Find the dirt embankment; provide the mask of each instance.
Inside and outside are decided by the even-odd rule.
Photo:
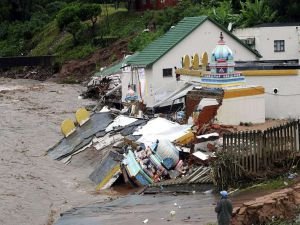
[[[265,224],[276,219],[292,219],[295,215],[300,204],[300,183],[299,183],[293,187],[287,188],[274,192],[270,194],[259,197],[251,201],[244,202],[241,206],[234,208],[233,216],[232,225],[237,225],[260,224]]]
[[[15,68],[3,71],[0,70],[0,77],[3,77],[15,79],[32,79],[41,81],[50,80],[59,83],[80,83],[88,80],[94,73],[98,69],[102,67],[109,66],[113,63],[122,59],[126,53],[128,55],[128,42],[133,37],[128,37],[128,38],[116,41],[109,46],[98,50],[88,57],[81,59],[68,61],[64,63],[58,73],[57,71],[56,65],[51,68],[33,67],[29,67]]]
[[[77,83],[88,80],[98,68],[111,65],[114,62],[122,59],[127,52],[128,40],[129,42],[130,38],[124,39],[117,41],[108,47],[98,50],[86,59],[78,60],[74,60],[66,62],[62,67],[59,73],[55,75],[52,79],[53,80],[58,82]]]

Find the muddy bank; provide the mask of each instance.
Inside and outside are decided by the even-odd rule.
[[[167,195],[150,195],[142,196],[134,195],[121,198],[106,204],[96,204],[75,208],[69,211],[65,212],[55,225],[77,225],[81,224],[90,225],[109,225],[113,224],[118,225],[122,225],[125,221],[132,225],[143,224],[143,221],[148,220],[148,224],[171,224],[176,225],[183,224],[199,224],[216,223],[216,215],[214,212],[214,206],[213,204],[216,200],[213,194],[195,194],[193,195],[181,195],[177,196]],[[175,211],[175,215],[171,215],[171,211]]]
[[[0,140],[1,144],[0,153],[0,197],[1,201],[0,212],[0,224],[7,225],[17,224],[28,225],[37,225],[46,224],[48,225],[58,217],[60,213],[72,207],[83,205],[93,202],[105,200],[104,196],[94,194],[94,186],[87,178],[78,167],[66,166],[45,156],[45,151],[62,137],[60,133],[60,124],[62,120],[68,117],[74,118],[74,113],[79,107],[94,103],[86,100],[79,100],[78,97],[84,87],[73,85],[62,85],[51,83],[43,83],[31,80],[15,80],[0,78],[0,109],[1,113],[0,128]]]
[[[236,207],[233,212],[234,216],[232,222],[233,225],[261,224],[265,224],[273,220],[280,219],[292,219],[296,214],[299,211],[298,208],[300,204],[300,184],[298,184],[293,187],[287,188],[256,198],[251,201],[247,201],[242,204],[242,206]]]

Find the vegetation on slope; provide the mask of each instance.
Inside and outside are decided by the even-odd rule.
[[[183,0],[174,8],[169,7],[160,11],[132,12],[127,10],[126,4],[133,1],[124,1],[119,5],[119,1],[89,0],[59,0],[55,1],[45,0],[2,0],[0,4],[0,56],[35,55],[41,55],[56,54],[59,62],[63,63],[67,60],[84,58],[92,53],[97,49],[109,46],[113,42],[124,38],[133,37],[128,46],[128,52],[141,50],[150,42],[168,30],[185,16],[193,16],[208,15],[226,27],[230,24],[234,27],[246,27],[268,22],[291,22],[300,20],[300,3],[292,0],[246,0],[242,1],[236,0]],[[107,4],[111,2],[116,4]]]

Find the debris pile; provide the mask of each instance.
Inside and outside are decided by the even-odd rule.
[[[15,79],[32,79],[42,81],[48,80],[47,79],[52,77],[53,73],[53,69],[49,67],[50,68],[44,67],[32,67],[26,66],[21,68],[10,70],[4,71],[0,71],[0,76],[3,77]]]
[[[219,134],[215,132],[204,135],[197,135],[191,124],[181,124],[159,117],[155,117],[151,119],[129,117],[128,115],[116,114],[110,111],[93,113],[90,117],[85,109],[80,109],[76,114],[77,123],[81,126],[76,126],[69,121],[62,124],[71,124],[67,129],[62,126],[62,131],[64,131],[66,137],[54,146],[48,150],[48,155],[54,159],[61,160],[67,164],[71,163],[73,156],[79,154],[87,149],[92,148],[104,155],[100,161],[89,176],[90,179],[97,184],[97,190],[110,188],[119,178],[128,184],[134,187],[139,187],[143,186],[152,187],[186,184],[212,183],[211,169],[209,165],[210,160],[214,157],[214,151],[221,147],[222,143],[219,138]]]
[[[114,75],[112,75],[101,77],[95,77],[89,82],[87,86],[87,90],[80,95],[84,98],[88,98],[95,99],[99,100],[99,105],[103,107],[103,106],[108,105],[115,106],[117,103],[117,105],[121,105],[121,100],[122,96],[121,89],[121,81],[119,73]]]

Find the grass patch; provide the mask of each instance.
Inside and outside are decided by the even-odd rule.
[[[36,35],[35,35],[30,44],[31,46],[32,44],[33,48],[30,53],[30,55],[47,55],[55,53],[53,52],[54,50],[52,46],[57,43],[57,40],[60,34],[59,28],[57,27],[56,22],[55,20],[47,24],[43,30],[43,31]]]
[[[254,184],[251,186],[241,189],[241,191],[249,191],[266,190],[276,190],[284,188],[291,185],[295,183],[295,180],[293,179],[288,179],[283,177],[279,177],[277,178],[272,179],[262,182],[263,183],[258,183]]]

